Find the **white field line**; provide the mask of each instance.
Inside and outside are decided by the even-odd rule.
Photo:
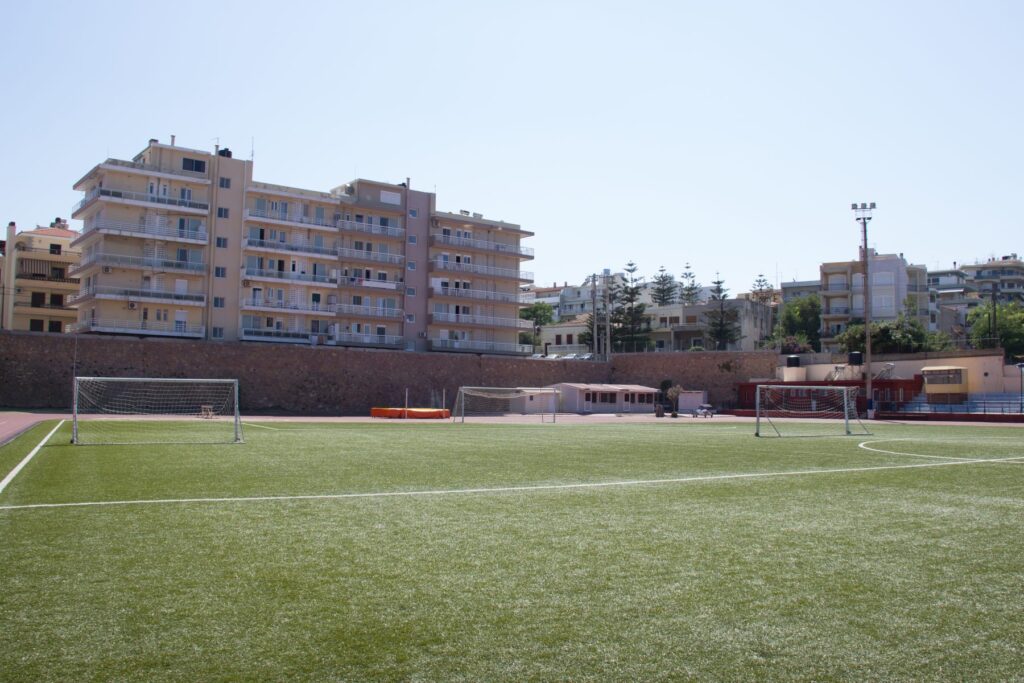
[[[59,428],[64,424],[65,420],[61,420],[41,442],[0,482],[0,494],[14,478],[28,463],[36,454],[48,441]]]
[[[275,431],[288,431],[280,428],[270,427],[264,425],[248,422],[242,422],[241,424],[245,427],[249,427],[260,428]]]
[[[913,441],[916,439],[881,439],[883,440],[868,441],[858,444],[858,447],[865,450],[878,453],[901,456],[905,456],[936,459],[950,461],[973,461],[976,459],[951,456],[941,456],[893,451],[877,448],[873,448],[867,444],[874,444],[899,441]]]
[[[0,511],[34,509],[204,503],[286,502],[291,501],[365,499],[481,494],[497,494],[521,492],[533,492],[674,484],[829,474],[915,469],[986,463],[1010,462],[1017,465],[1023,456],[1015,456],[1011,458],[993,458],[959,461],[952,461],[815,470],[750,473],[743,473],[646,480],[627,480],[591,483],[512,486],[504,487],[428,490],[277,496],[227,497],[162,499],[29,504],[0,506]]]

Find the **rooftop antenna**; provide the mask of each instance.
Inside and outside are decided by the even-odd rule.
[[[251,137],[251,144],[250,161],[254,161],[254,137],[255,136]]]

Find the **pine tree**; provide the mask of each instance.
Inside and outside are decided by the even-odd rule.
[[[768,337],[773,326],[773,319],[774,310],[771,306],[774,299],[774,290],[763,273],[758,275],[752,286],[751,296],[753,301],[758,305],[758,342]]]
[[[700,302],[700,296],[702,289],[702,285],[697,281],[688,262],[685,266],[685,270],[682,274],[679,289],[679,296],[680,300],[684,305],[691,306]]]
[[[655,306],[663,306],[675,303],[677,299],[678,287],[675,277],[662,266],[653,280],[652,294],[652,300]]]
[[[712,345],[715,350],[726,350],[729,344],[739,341],[742,337],[738,320],[738,311],[733,308],[727,307],[728,291],[724,286],[724,281],[720,278],[712,282],[711,297],[708,311],[703,314],[708,327],[707,337],[712,341]]]
[[[635,276],[638,269],[635,263],[629,262],[624,269],[625,277],[622,285],[617,292],[617,304],[613,309],[613,335],[614,345],[627,351],[635,351],[646,347],[649,338],[650,326],[649,322],[645,315],[646,305],[639,302],[642,292],[642,279]]]

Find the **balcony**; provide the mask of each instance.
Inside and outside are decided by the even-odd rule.
[[[850,308],[847,306],[831,306],[828,311],[823,312],[823,316],[836,316],[841,315],[845,316],[850,314]]]
[[[451,246],[493,252],[526,258],[534,258],[534,249],[498,242],[433,233],[431,237],[431,245],[436,246]]]
[[[533,323],[529,320],[514,318],[484,316],[448,313],[431,313],[431,322],[435,324],[446,323],[460,325],[468,325],[492,327],[504,327],[528,330],[533,329]]]
[[[440,259],[435,259],[430,261],[433,269],[454,272],[470,273],[500,278],[505,278],[523,281],[533,281],[533,273],[511,268],[505,268],[461,262],[447,261]]]
[[[394,281],[378,280],[356,277],[341,277],[340,284],[345,287],[362,288],[367,288],[381,290],[397,291],[403,283],[399,281]]]
[[[73,317],[77,315],[76,311],[64,305],[42,302],[34,302],[30,299],[20,298],[14,301],[14,308],[23,308],[34,309],[45,312],[52,315],[56,315],[65,314]]]
[[[299,253],[312,254],[324,256],[337,257],[339,252],[339,248],[318,245],[313,242],[302,240],[294,240],[290,242],[269,241],[257,239],[248,238],[243,241],[243,245],[247,248],[266,250],[277,252]]]
[[[399,335],[381,335],[350,333],[338,333],[330,338],[329,343],[340,346],[360,346],[375,347],[398,348],[404,345],[404,337]]]
[[[46,282],[58,284],[78,286],[80,282],[79,278],[74,278],[55,275],[52,272],[48,274],[46,273],[23,270],[16,271],[16,280],[22,280]]]
[[[131,237],[150,238],[196,244],[208,244],[208,235],[205,224],[200,224],[198,229],[194,230],[176,226],[166,219],[152,219],[141,222],[126,222],[103,219],[97,219],[86,222],[82,235],[73,241],[71,245],[77,245],[89,237],[97,233]]]
[[[108,188],[96,188],[86,194],[85,198],[75,205],[72,210],[72,217],[77,218],[77,214],[97,199],[102,198],[123,202],[141,204],[146,206],[157,205],[174,207],[178,210],[188,212],[206,214],[210,208],[208,203],[163,196],[141,192]]]
[[[327,338],[326,334],[307,331],[291,331],[261,328],[242,328],[241,333],[241,341],[253,341],[287,343],[311,345],[317,343],[322,339],[326,342]]]
[[[105,167],[120,171],[137,172],[148,176],[153,175],[167,175],[187,179],[193,182],[205,184],[209,184],[210,181],[207,173],[203,173],[178,169],[169,169],[141,163],[115,159],[108,159],[100,164],[101,168]]]
[[[336,275],[330,276],[318,274],[308,274],[297,272],[259,269],[247,267],[244,272],[246,277],[271,280],[276,281],[286,281],[307,283],[338,284],[338,278]]]
[[[405,229],[395,226],[384,226],[345,220],[341,220],[336,224],[340,229],[375,235],[397,238],[403,238],[405,234]]]
[[[337,314],[342,315],[380,319],[401,319],[405,316],[403,310],[394,308],[363,306],[341,304],[336,306]]]
[[[518,293],[503,292],[478,289],[470,289],[446,287],[431,287],[431,295],[437,297],[449,297],[461,299],[467,299],[482,300],[514,304],[519,302],[519,297]]]
[[[533,353],[533,346],[520,344],[469,340],[459,340],[431,338],[429,342],[432,350],[443,351],[502,354],[511,355],[528,355]]]
[[[179,271],[195,273],[204,273],[206,269],[206,263],[182,261],[166,258],[133,256],[116,254],[94,253],[82,259],[78,265],[71,269],[75,272],[81,272],[95,265],[110,267],[141,269],[159,271]]]
[[[384,252],[375,252],[364,250],[350,249],[345,248],[337,250],[341,260],[356,260],[400,266],[404,261],[405,256],[398,254],[392,254]]]
[[[831,292],[847,292],[851,289],[849,283],[845,282],[829,282],[827,286],[826,291]]]
[[[147,336],[163,336],[201,338],[205,336],[205,326],[175,321],[156,321],[98,319],[79,323],[70,326],[68,331],[81,332],[144,335]]]
[[[333,316],[337,308],[337,304],[326,304],[310,302],[294,302],[264,298],[249,298],[242,301],[242,307],[246,309],[253,309],[277,312],[287,311],[291,312],[312,313],[327,313]]]
[[[157,303],[173,303],[183,305],[204,306],[206,301],[206,294],[137,288],[127,288],[108,286],[95,286],[83,289],[80,293],[69,298],[69,304],[76,304],[90,298],[133,301]]]
[[[252,221],[267,221],[292,225],[298,225],[309,228],[336,232],[337,228],[333,221],[323,218],[310,217],[299,214],[255,208],[245,209],[245,219]]]

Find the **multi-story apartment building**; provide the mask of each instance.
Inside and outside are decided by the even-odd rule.
[[[709,336],[708,313],[718,309],[719,302],[707,301],[696,305],[688,306],[680,303],[648,308],[646,314],[651,324],[650,338],[657,351],[684,351],[692,349],[714,349],[714,343]],[[749,299],[736,298],[724,301],[725,308],[735,311],[741,339],[727,346],[729,351],[750,351],[757,350],[759,342],[771,334],[771,307]]]
[[[76,310],[67,307],[69,298],[78,291],[79,281],[69,276],[69,272],[79,260],[79,253],[70,246],[79,233],[68,229],[67,223],[58,218],[50,227],[38,227],[34,230],[18,233],[14,222],[8,223],[6,239],[0,243],[0,329],[60,333],[76,321]]]
[[[810,295],[819,296],[822,284],[820,280],[800,281],[795,280],[790,282],[781,284],[781,296],[783,304],[795,299]]]
[[[966,272],[955,265],[949,270],[928,271],[928,277],[930,312],[930,330],[944,332],[955,338],[963,337],[966,325],[966,317],[969,310],[981,303],[976,285],[968,280]]]
[[[93,168],[73,186],[86,194],[72,214],[85,225],[76,243],[83,257],[74,274],[81,278],[77,330],[85,332],[404,349],[526,354],[533,348],[518,343],[518,331],[530,324],[519,319],[519,287],[533,277],[519,268],[533,253],[519,242],[532,234],[519,226],[465,211],[450,213],[435,210],[435,194],[411,190],[408,183],[393,184],[360,179],[324,192],[253,181],[253,162],[234,158],[228,149],[207,152],[176,146],[173,136],[169,145],[153,140],[131,161],[108,159]]]
[[[986,262],[961,266],[967,278],[977,289],[981,295],[990,297],[994,289],[998,301],[1005,302],[1013,301],[1024,302],[1024,263],[1015,252],[997,259],[993,258]]]
[[[930,321],[927,270],[924,266],[908,264],[902,254],[878,254],[872,249],[869,253],[871,316],[873,321],[893,320],[901,313],[911,312],[926,328]],[[843,332],[852,320],[865,318],[863,261],[824,262],[820,267],[820,295],[822,302],[822,350],[836,350],[835,337]]]

